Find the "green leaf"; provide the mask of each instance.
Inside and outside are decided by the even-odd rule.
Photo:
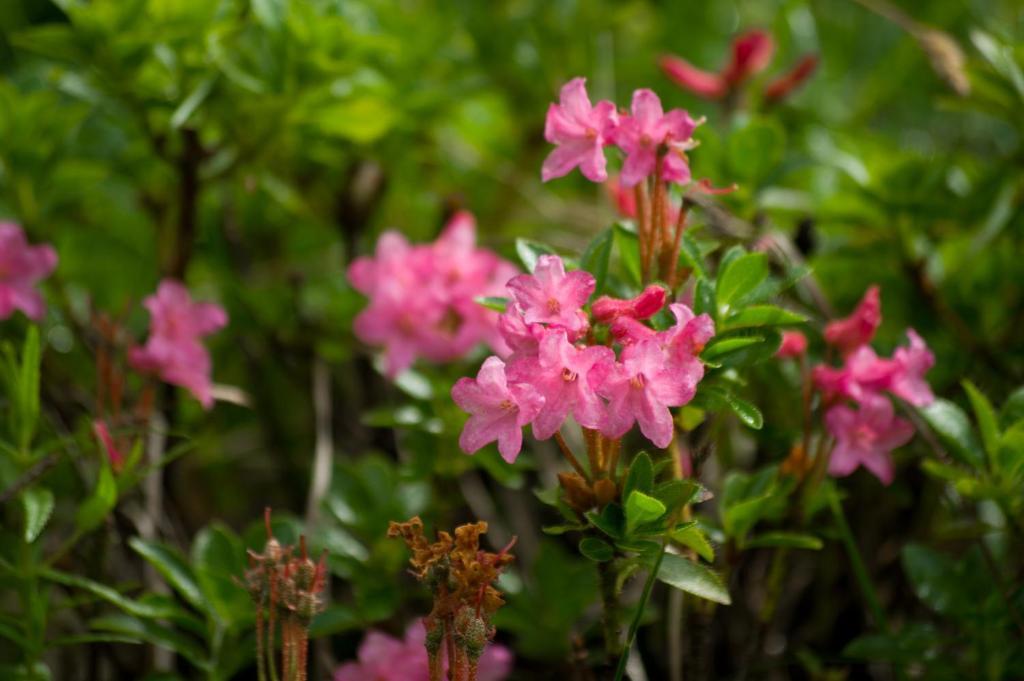
[[[202,529],[193,542],[191,550],[192,563],[197,581],[210,611],[216,614],[219,621],[234,624],[250,620],[249,596],[235,582],[246,570],[244,542],[230,530],[221,524],[213,524]]]
[[[626,517],[626,535],[632,534],[638,527],[654,521],[663,516],[667,510],[665,505],[661,501],[638,490],[633,490],[627,498],[625,509]]]
[[[579,542],[579,551],[581,555],[595,562],[606,562],[611,560],[614,556],[614,550],[612,546],[603,540],[592,537],[586,537]]]
[[[147,619],[167,619],[179,614],[180,609],[172,603],[155,604],[134,600],[105,585],[80,576],[51,569],[44,569],[39,573],[43,578],[61,585],[82,590],[111,604],[130,615]]]
[[[99,525],[116,504],[117,500],[117,485],[109,465],[105,462],[100,468],[96,486],[92,494],[79,508],[76,514],[76,525],[80,532],[87,532]]]
[[[692,480],[670,480],[655,487],[651,495],[663,503],[668,511],[675,511],[692,502],[704,489],[700,484]]]
[[[1000,422],[1003,428],[1007,428],[1016,423],[1024,419],[1024,386],[1013,391],[1004,402],[1001,409],[1000,416]]]
[[[573,532],[585,530],[587,526],[580,523],[569,523],[558,525],[544,526],[540,529],[543,533],[552,536],[560,536],[569,532]]]
[[[631,464],[624,483],[622,495],[626,500],[635,489],[649,494],[653,489],[654,477],[654,467],[651,459],[647,452],[642,451],[636,455]]]
[[[157,646],[169,649],[181,655],[199,669],[208,670],[210,666],[202,649],[193,639],[175,630],[152,621],[139,619],[126,615],[112,615],[94,619],[90,623],[92,628],[103,631],[108,631],[140,639]]]
[[[475,302],[488,309],[501,313],[505,312],[508,306],[509,299],[505,297],[489,296],[481,296],[474,299]]]
[[[751,291],[767,278],[769,271],[767,255],[763,253],[747,253],[726,263],[722,268],[718,276],[716,286],[717,302],[721,312],[726,312],[734,302]]]
[[[288,11],[288,0],[252,0],[252,5],[253,13],[258,21],[263,27],[273,31],[277,31],[281,29],[287,17]]]
[[[764,337],[760,336],[745,336],[743,337],[722,337],[714,339],[707,345],[701,354],[701,359],[710,362],[716,362],[724,357],[765,341]]]
[[[731,177],[741,181],[757,183],[764,180],[773,169],[781,162],[785,144],[785,136],[781,127],[773,121],[758,119],[752,119],[742,126],[732,131],[727,140],[727,156]]]
[[[21,498],[25,517],[24,536],[25,543],[33,543],[42,532],[52,513],[54,506],[54,494],[47,488],[35,487],[26,490],[21,494]]]
[[[323,135],[348,140],[360,144],[369,144],[382,138],[391,130],[398,121],[399,112],[385,97],[368,94],[362,94],[316,107],[306,114],[311,124]],[[231,73],[225,71],[225,75],[231,77]]]
[[[663,557],[657,576],[660,581],[683,591],[714,602],[730,606],[731,601],[727,588],[720,577],[715,573],[702,565],[677,554],[667,553]]]
[[[533,272],[541,255],[555,255],[556,253],[552,248],[544,244],[519,237],[516,241],[516,252],[520,260],[528,272]]]
[[[685,266],[693,270],[701,279],[708,279],[708,273],[704,263],[704,259],[699,246],[694,237],[690,231],[686,231],[683,235],[681,243],[680,259]]]
[[[184,101],[183,101],[173,113],[170,120],[170,126],[175,129],[178,129],[185,125],[198,108],[204,102],[211,92],[216,81],[216,76],[210,76],[203,79]]]
[[[720,401],[729,407],[744,424],[753,429],[758,430],[762,427],[764,422],[762,413],[755,405],[740,398],[724,387],[719,385],[712,385],[704,388],[704,393],[709,396]]]
[[[744,548],[756,548],[771,547],[819,550],[824,546],[820,538],[804,533],[784,531],[772,531],[750,538],[744,542]]]
[[[698,315],[706,313],[710,315],[713,319],[717,319],[718,313],[716,302],[716,295],[715,284],[711,280],[703,278],[698,278],[695,289],[694,302],[694,313]]]
[[[610,228],[601,232],[589,243],[582,256],[580,263],[580,268],[592,274],[596,281],[594,295],[599,296],[604,292],[612,249],[614,241],[614,229]]]
[[[586,519],[595,527],[613,539],[622,539],[624,536],[626,523],[624,510],[618,503],[608,503],[600,512],[588,511],[585,515]]]
[[[725,320],[723,331],[728,330],[749,327],[774,326],[790,326],[804,323],[808,320],[806,316],[772,305],[754,305],[740,310]]]
[[[714,559],[714,550],[704,533],[700,529],[695,521],[678,526],[671,532],[671,538],[682,545],[692,549],[701,557],[711,563]]]
[[[970,401],[977,420],[984,448],[991,466],[995,467],[1000,434],[998,422],[995,411],[987,397],[969,380],[963,380],[962,385]]]
[[[984,460],[978,443],[967,416],[958,406],[944,399],[936,399],[932,404],[920,409],[920,414],[935,433],[950,455],[962,463],[978,468],[983,466]]]
[[[191,569],[177,552],[158,542],[144,540],[138,537],[132,537],[129,541],[130,547],[148,561],[187,602],[201,612],[210,612],[211,605],[207,603]]]

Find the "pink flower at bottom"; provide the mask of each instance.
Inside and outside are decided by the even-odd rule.
[[[429,661],[424,645],[426,633],[422,622],[415,622],[408,627],[404,639],[399,639],[377,631],[371,631],[366,634],[358,650],[358,661],[346,663],[336,670],[333,681],[429,681]],[[499,644],[490,644],[478,660],[478,681],[502,681],[510,674],[513,663],[513,655],[509,649]]]
[[[450,391],[454,402],[470,415],[459,439],[460,448],[468,454],[474,453],[490,442],[497,441],[499,452],[508,463],[514,462],[520,452],[522,444],[522,428],[535,418],[544,404],[544,397],[531,385],[523,383],[508,384],[505,371],[505,364],[500,358],[492,356],[485,360],[475,379],[460,378]]]
[[[833,407],[826,413],[825,420],[828,430],[837,441],[829,461],[829,474],[838,477],[849,475],[862,464],[885,485],[889,485],[895,476],[891,454],[892,450],[905,444],[913,437],[914,429],[911,423],[894,415],[893,407],[889,399],[878,395],[874,395],[862,401],[856,410],[844,405]]]
[[[24,233],[18,224],[0,221],[0,320],[9,318],[15,310],[19,310],[32,320],[39,321],[45,314],[46,306],[42,296],[35,288],[36,283],[50,275],[57,266],[58,258],[55,250],[49,245],[30,246]]]

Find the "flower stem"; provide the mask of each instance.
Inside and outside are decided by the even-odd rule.
[[[829,489],[827,493],[829,506],[850,560],[855,577],[871,612],[876,625],[882,632],[889,632],[888,623],[877,595],[871,582],[864,562],[845,517],[840,501],[834,489]]]
[[[612,561],[597,563],[602,599],[602,623],[607,663],[610,668],[624,654],[621,642],[621,631],[619,621],[619,601],[616,586],[616,574]]]
[[[590,481],[590,477],[581,465],[564,439],[560,432],[556,431],[554,437],[563,455],[572,466],[585,480]]]
[[[628,660],[629,652],[637,633],[646,605],[650,598],[658,572],[667,548],[668,538],[666,534],[659,552],[646,581],[634,616],[630,625],[618,664],[615,676],[615,681],[622,681]]]

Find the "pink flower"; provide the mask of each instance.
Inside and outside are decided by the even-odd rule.
[[[55,250],[49,245],[32,246],[28,244],[24,232],[16,223],[0,222],[0,320],[7,319],[18,309],[32,320],[39,321],[45,314],[46,306],[42,296],[35,289],[36,283],[50,275],[57,266],[58,258]]]
[[[827,401],[833,401],[844,398],[858,401],[887,389],[891,383],[896,367],[891,360],[880,358],[870,346],[864,344],[847,356],[843,367],[835,368],[825,365],[820,365],[814,368],[812,375],[815,384],[824,394]]]
[[[511,380],[530,384],[544,398],[543,405],[533,422],[533,434],[538,439],[548,439],[560,428],[570,412],[580,426],[596,430],[604,426],[606,415],[605,405],[595,391],[591,375],[602,375],[616,360],[611,348],[600,346],[577,347],[569,343],[564,330],[554,329],[547,332],[540,344],[538,357],[510,364],[508,374]]]
[[[521,313],[526,324],[544,323],[565,328],[571,340],[575,340],[585,333],[589,326],[588,317],[582,310],[597,284],[592,274],[581,270],[566,273],[562,259],[554,255],[541,255],[532,275],[521,274],[511,279],[507,285]]]
[[[608,144],[617,119],[614,103],[602,101],[593,107],[586,91],[584,78],[574,78],[563,86],[560,93],[560,104],[550,104],[545,123],[545,139],[550,143],[558,145],[545,160],[542,169],[542,180],[546,181],[566,175],[577,166],[586,178],[594,182],[602,182],[607,179],[606,162],[603,147]]]
[[[829,474],[838,477],[849,475],[862,464],[885,485],[890,484],[895,476],[890,451],[906,443],[912,438],[914,430],[910,423],[894,415],[892,404],[884,397],[876,395],[862,401],[857,411],[845,405],[834,406],[826,413],[825,420],[828,430],[838,440],[829,460]]]
[[[151,316],[150,335],[144,346],[131,348],[128,361],[138,371],[157,374],[163,381],[188,389],[207,410],[213,405],[210,376],[211,362],[209,355],[202,343],[202,337],[215,333],[227,324],[228,319],[224,309],[214,303],[194,303],[186,287],[175,280],[165,279],[159,285],[156,294],[146,298],[144,304]]]
[[[722,72],[722,77],[729,86],[734,86],[746,80],[751,76],[765,69],[771,60],[774,50],[774,43],[770,34],[762,30],[754,29],[743,34],[735,39],[732,45],[732,59]]]
[[[344,664],[335,672],[334,681],[429,681],[429,662],[424,643],[426,634],[422,621],[409,625],[403,641],[378,631],[371,631],[366,634],[358,650],[358,661]],[[491,644],[485,649],[478,662],[478,681],[502,681],[511,673],[513,658],[511,651],[503,645]],[[447,670],[447,660],[443,666]]]
[[[468,454],[474,453],[490,442],[497,440],[499,452],[508,463],[515,462],[522,445],[522,427],[531,422],[539,413],[544,403],[544,397],[531,385],[524,383],[508,383],[505,372],[505,364],[500,358],[492,356],[485,360],[475,379],[460,378],[453,387],[451,393],[454,402],[470,415],[459,439],[460,447]]]
[[[615,142],[626,155],[620,178],[623,187],[632,187],[655,172],[657,164],[657,154],[662,145],[670,146],[663,164],[662,177],[668,181],[684,183],[690,179],[689,169],[683,153],[690,146],[689,141],[697,124],[684,110],[676,109],[664,114],[659,97],[648,88],[634,91],[630,115],[623,118],[615,129]]]
[[[676,323],[664,331],[658,332],[630,317],[620,316],[613,321],[610,327],[611,335],[621,344],[626,346],[648,340],[656,340],[660,345],[675,361],[683,363],[696,358],[710,339],[714,336],[714,322],[707,313],[696,316],[686,304],[674,303],[668,307],[676,319]]]
[[[765,99],[772,102],[784,99],[807,81],[817,68],[819,59],[817,55],[804,55],[791,70],[774,80],[765,88],[764,95]]]
[[[921,337],[912,329],[908,329],[909,347],[900,347],[895,350],[893,357],[894,370],[890,380],[889,389],[892,393],[917,407],[926,406],[934,401],[934,395],[923,375],[935,364],[935,358]]]
[[[93,424],[93,431],[103,448],[114,471],[120,471],[124,463],[125,459],[124,455],[119,450],[110,433],[106,422],[100,419],[94,419]]]
[[[400,233],[389,231],[380,236],[374,257],[357,258],[348,268],[348,278],[353,287],[369,298],[369,304],[354,320],[353,331],[363,342],[383,348],[386,374],[393,377],[422,357],[439,363],[461,358],[482,342],[503,356],[510,351],[498,329],[498,314],[477,303],[476,297],[504,295],[506,282],[518,272],[517,268],[490,251],[476,247],[476,225],[472,215],[464,211],[455,214],[434,243],[412,246]]]
[[[807,352],[808,343],[805,335],[798,331],[784,331],[782,334],[782,341],[778,350],[775,355],[777,358],[798,358],[803,356]]]
[[[619,317],[628,317],[639,320],[647,319],[653,316],[664,307],[666,299],[666,291],[662,286],[652,284],[647,287],[639,294],[633,298],[624,300],[603,296],[596,300],[591,307],[593,317],[598,323],[608,324]]]
[[[682,406],[692,399],[696,391],[696,386],[703,374],[703,369],[699,362],[676,366],[670,362],[666,352],[657,340],[646,340],[627,346],[622,353],[621,362],[599,372],[595,378],[599,393],[609,399],[607,424],[602,434],[612,438],[622,437],[635,423],[639,424],[641,432],[657,447],[664,448],[671,442],[674,428],[670,407]]]
[[[843,354],[847,354],[872,340],[882,320],[881,312],[880,291],[878,286],[871,286],[866,292],[864,296],[854,311],[849,317],[828,323],[825,328],[824,335],[827,342],[837,347]]]
[[[673,55],[665,55],[660,58],[659,63],[665,75],[683,88],[701,97],[714,100],[723,97],[728,90],[728,86],[722,77],[718,74],[699,69],[680,57]]]

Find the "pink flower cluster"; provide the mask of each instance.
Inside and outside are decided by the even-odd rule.
[[[0,222],[0,320],[10,318],[15,310],[20,310],[32,320],[38,321],[45,315],[46,307],[43,298],[35,288],[36,283],[49,276],[57,266],[58,258],[55,250],[49,245],[31,246],[27,241],[24,233],[19,225],[8,222]]]
[[[363,342],[384,348],[386,372],[392,377],[409,367],[420,356],[436,362],[452,361],[463,356],[480,343],[488,344],[496,353],[507,351],[496,329],[497,313],[476,303],[477,297],[503,295],[505,283],[520,270],[489,250],[476,247],[476,222],[470,213],[460,212],[451,219],[435,243],[411,246],[399,232],[388,231],[379,238],[374,257],[361,257],[350,265],[347,275],[352,286],[370,299],[369,305],[354,320],[354,331]]]
[[[378,631],[371,631],[366,634],[358,650],[358,661],[346,663],[336,670],[333,681],[429,681],[428,655],[424,646],[426,634],[422,621],[409,626],[403,639],[398,639]],[[477,681],[502,681],[511,673],[513,658],[511,651],[502,645],[490,644],[478,660]]]
[[[826,406],[825,425],[836,441],[829,465],[830,475],[846,476],[862,464],[885,484],[891,483],[894,473],[890,452],[909,441],[913,435],[913,426],[906,420],[895,416],[893,405],[886,392],[918,407],[930,404],[935,398],[924,376],[936,360],[921,337],[912,329],[907,329],[908,345],[896,349],[891,358],[880,358],[869,345],[882,321],[879,289],[871,286],[850,317],[828,323],[824,331],[825,340],[843,355],[843,366],[837,367],[821,364],[813,368],[812,379]],[[779,356],[797,356],[806,349],[806,340],[790,336],[783,344],[787,351]]]
[[[165,382],[183,387],[190,391],[207,410],[213,406],[210,375],[212,368],[210,356],[202,342],[203,337],[217,332],[227,324],[228,318],[224,309],[213,303],[193,302],[187,288],[179,282],[165,278],[160,284],[156,293],[146,298],[144,304],[151,316],[150,335],[144,346],[130,348],[128,361],[136,371],[154,374]]]
[[[660,332],[642,323],[666,306],[666,290],[654,284],[629,301],[603,297],[592,303],[590,316],[583,309],[595,289],[595,277],[584,271],[566,272],[560,256],[541,255],[533,273],[516,276],[507,284],[512,300],[498,327],[512,352],[505,360],[495,356],[487,358],[475,379],[461,378],[452,389],[453,401],[470,415],[460,438],[460,447],[469,454],[496,440],[500,454],[511,463],[521,450],[523,426],[532,424],[535,438],[550,439],[570,415],[583,427],[595,430],[612,439],[622,438],[635,424],[656,447],[666,447],[672,439],[673,421],[670,409],[690,402],[705,371],[698,355],[715,332],[709,315],[695,316],[688,306],[678,303],[668,305],[676,324]],[[610,339],[619,345],[618,358],[612,346],[592,344],[591,321],[608,326]]]
[[[575,78],[561,88],[559,104],[551,104],[547,113],[544,139],[557,146],[546,159],[542,168],[542,178],[545,182],[565,175],[578,167],[584,176],[593,182],[604,182],[608,177],[604,146],[615,145],[626,155],[618,182],[625,187],[633,187],[646,178],[658,174],[666,182],[686,184],[691,178],[686,152],[693,147],[692,133],[698,124],[685,110],[675,109],[665,112],[657,95],[649,89],[638,89],[633,94],[630,112],[618,112],[612,102],[602,101],[593,106],[585,88],[585,78]]]
[[[681,87],[704,99],[718,100],[726,98],[752,77],[767,68],[773,56],[775,45],[771,35],[761,30],[751,30],[737,37],[733,42],[730,60],[718,73],[709,72],[694,66],[680,57],[672,55],[661,56],[660,64],[664,73]],[[763,96],[770,101],[779,100],[791,93],[808,79],[817,67],[818,59],[817,55],[805,55],[787,72],[767,85]]]

